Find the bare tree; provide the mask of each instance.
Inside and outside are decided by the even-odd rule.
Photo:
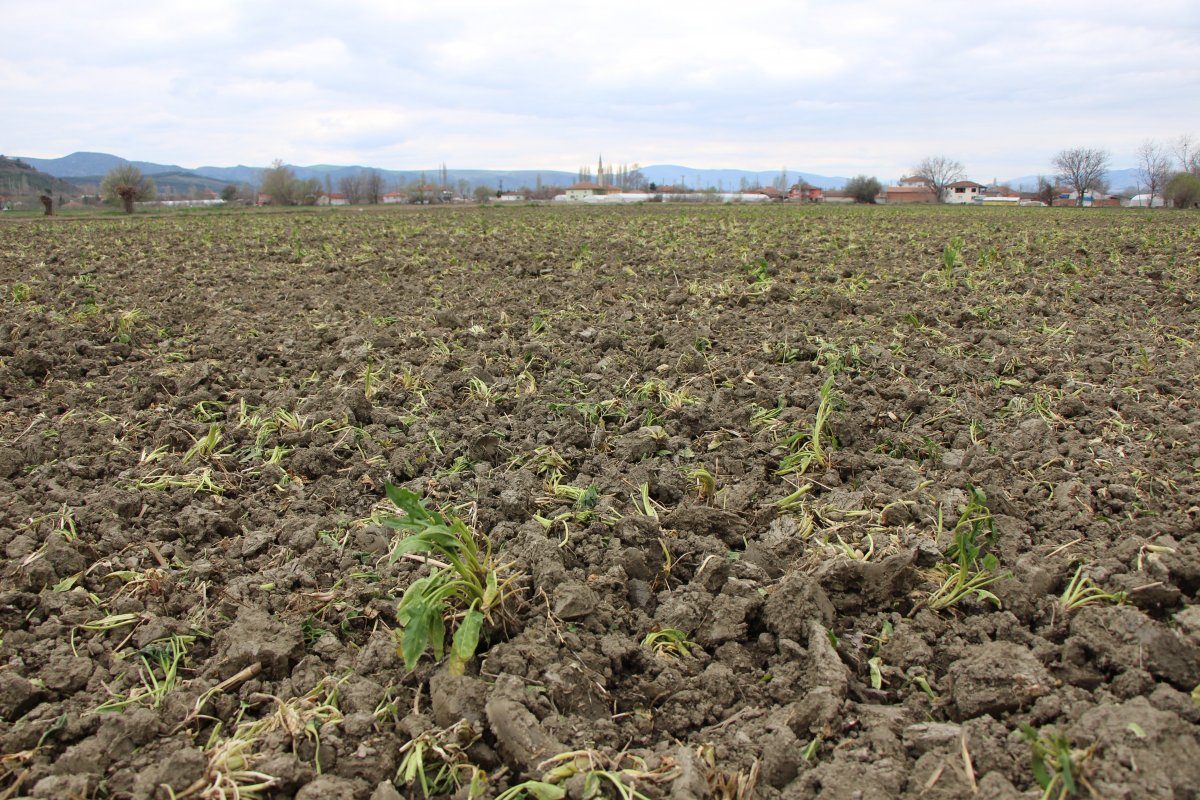
[[[921,160],[913,169],[913,176],[922,180],[936,195],[938,202],[944,202],[946,189],[951,184],[963,178],[965,174],[962,163],[944,156],[930,156]]]
[[[781,173],[773,179],[772,184],[773,188],[782,193],[787,192],[789,185],[789,180],[786,165],[781,169]]]
[[[1153,207],[1154,198],[1161,195],[1170,176],[1170,160],[1165,147],[1151,139],[1147,139],[1137,150],[1138,165],[1141,181],[1139,188],[1144,188],[1150,196],[1149,206]]]
[[[376,170],[368,170],[362,177],[362,188],[365,201],[370,204],[378,204],[382,202],[384,186],[384,182],[382,174]]]
[[[1058,189],[1054,183],[1048,180],[1043,176],[1039,175],[1037,178],[1037,184],[1036,195],[1039,201],[1044,203],[1047,206],[1052,206],[1058,193]]]
[[[1194,137],[1190,134],[1185,133],[1178,137],[1172,147],[1173,152],[1179,164],[1179,171],[1200,176],[1200,150]]]
[[[338,179],[338,188],[341,193],[345,195],[349,204],[358,204],[363,201],[364,191],[364,174],[361,173],[353,175],[347,175]]]
[[[156,196],[156,185],[151,177],[142,175],[141,170],[131,164],[121,164],[110,170],[104,177],[101,184],[101,193],[110,202],[120,202],[123,206],[125,213],[132,214],[134,209],[134,202],[150,200]]]
[[[1076,206],[1082,206],[1085,194],[1089,191],[1102,189],[1104,185],[1104,177],[1110,165],[1110,156],[1107,150],[1099,148],[1077,147],[1063,150],[1056,154],[1052,160],[1052,164],[1060,181],[1071,188],[1076,194]]]

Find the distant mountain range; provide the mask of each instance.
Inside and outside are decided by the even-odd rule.
[[[204,166],[188,169],[181,166],[131,160],[105,153],[78,152],[59,158],[50,159],[23,157],[23,161],[48,174],[77,183],[97,183],[113,166],[132,164],[164,186],[186,183],[218,191],[227,184],[257,184],[265,168],[241,165],[232,167]],[[647,181],[665,185],[683,183],[690,187],[706,188],[712,186],[728,190],[737,190],[744,180],[747,186],[772,184],[780,175],[780,171],[752,171],[732,169],[699,169],[676,165],[655,165],[640,168]],[[542,185],[567,186],[576,181],[577,173],[555,170],[517,170],[447,169],[447,177],[452,185],[463,179],[473,188],[477,186],[510,189],[536,186],[540,178]],[[371,167],[322,165],[289,165],[300,179],[314,178],[323,183],[327,176],[335,187],[341,177],[355,175]],[[378,170],[386,180],[394,183],[439,179],[439,169],[431,168],[427,170]],[[789,183],[802,178],[811,184],[824,188],[839,188],[847,181],[845,177],[788,171]]]
[[[203,166],[190,169],[181,166],[129,160],[108,153],[78,152],[59,158],[51,159],[21,157],[22,161],[40,171],[75,184],[97,184],[110,169],[121,164],[133,164],[145,174],[153,176],[160,187],[182,192],[195,188],[217,191],[230,184],[258,184],[265,167],[240,165],[231,167]],[[677,165],[653,165],[640,168],[646,180],[661,185],[685,185],[692,188],[714,187],[733,192],[744,186],[771,186],[780,176],[780,171],[753,171],[734,169],[698,169]],[[544,185],[567,186],[576,181],[577,173],[555,170],[517,170],[447,169],[447,178],[452,186],[464,179],[471,187],[485,186],[495,189],[514,189]],[[289,165],[300,179],[314,178],[323,183],[328,179],[335,188],[339,179],[373,168],[357,165],[347,166],[319,164],[307,166]],[[439,169],[425,170],[378,170],[391,185],[423,180],[432,182],[439,179]],[[788,184],[802,179],[815,186],[827,189],[841,188],[847,181],[846,177],[787,170]],[[1136,169],[1111,170],[1107,176],[1110,189],[1116,191],[1137,186],[1139,175]],[[1038,175],[1027,175],[1002,182],[1016,189],[1031,191],[1036,189]]]

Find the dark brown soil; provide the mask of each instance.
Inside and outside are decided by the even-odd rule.
[[[1200,218],[1190,213],[1073,210],[644,208],[210,215],[8,221],[0,225],[0,759],[0,798],[345,797],[495,796],[525,780],[543,779],[542,797],[616,796],[614,781],[650,797],[1002,798],[1046,796],[1191,798],[1200,786],[1200,385]],[[468,522],[514,578],[462,677],[427,654],[410,674],[399,653],[398,599],[431,565],[390,555],[403,532],[387,527],[389,482]],[[937,599],[966,541],[962,565],[981,590],[942,604]],[[682,654],[644,642],[656,630],[683,633]],[[423,754],[427,786],[413,778],[414,751]]]

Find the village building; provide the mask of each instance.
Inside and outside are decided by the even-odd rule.
[[[580,181],[566,188],[565,196],[570,200],[582,200],[589,197],[606,194],[606,187],[591,181]]]
[[[795,184],[790,189],[785,199],[789,202],[811,202],[815,203],[824,201],[824,190],[820,188],[804,184]]]
[[[887,187],[882,194],[881,199],[888,204],[925,204],[938,202],[936,193],[923,179],[913,176],[900,179],[896,185]]]
[[[348,197],[343,193],[334,192],[328,193],[323,192],[318,195],[316,204],[320,206],[336,206],[349,205]]]
[[[772,186],[760,187],[749,190],[744,193],[751,194],[755,194],[764,195],[772,201],[782,201],[784,197],[783,193],[778,189]]]
[[[944,198],[944,202],[948,204],[969,204],[975,202],[976,198],[980,197],[987,187],[977,182],[966,180],[960,180],[946,186]]]

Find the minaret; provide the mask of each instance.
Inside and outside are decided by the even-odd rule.
[[[598,160],[597,179],[597,184],[602,187],[605,185],[605,177],[603,161],[601,153]]]

